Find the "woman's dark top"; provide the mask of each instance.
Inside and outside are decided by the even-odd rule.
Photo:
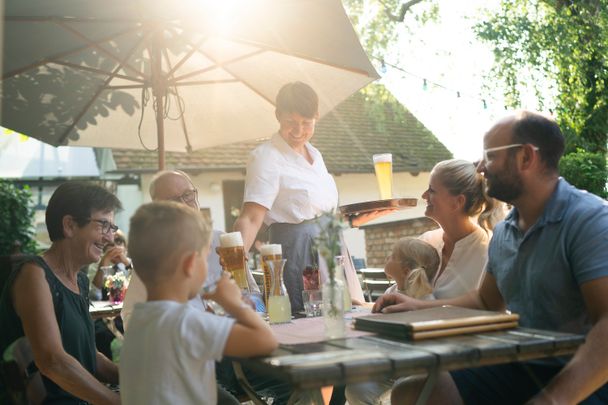
[[[96,370],[96,354],[94,328],[93,322],[89,313],[88,289],[88,277],[81,271],[78,276],[79,295],[69,289],[60,281],[42,258],[38,256],[27,256],[19,259],[19,260],[4,286],[0,299],[0,355],[4,353],[7,347],[13,342],[24,335],[22,322],[15,312],[11,298],[11,288],[18,274],[26,263],[33,262],[43,269],[52,295],[55,315],[59,329],[64,350],[78,361],[89,372],[94,375]],[[76,398],[62,389],[46,377],[42,376],[47,393],[45,404],[81,404],[85,402]],[[0,391],[4,389],[0,385]],[[0,398],[4,395],[0,394]]]

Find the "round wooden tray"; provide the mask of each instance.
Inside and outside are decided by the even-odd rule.
[[[414,207],[417,205],[417,198],[394,198],[392,199],[380,200],[356,203],[345,205],[340,207],[340,210],[343,215],[355,215],[370,212],[388,210],[392,211],[402,209]]]

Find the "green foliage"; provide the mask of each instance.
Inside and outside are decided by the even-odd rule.
[[[364,107],[368,120],[373,123],[377,132],[382,133],[387,132],[385,127],[388,122],[404,122],[406,119],[406,111],[396,98],[391,94],[385,86],[377,84],[370,84],[360,91],[365,100]]]
[[[33,221],[34,211],[31,205],[31,193],[28,187],[21,189],[17,188],[14,184],[7,181],[0,180],[0,255],[6,255],[12,253],[16,242],[21,243],[21,251],[25,253],[35,253],[37,246],[34,238]]]
[[[346,227],[341,215],[337,212],[324,212],[317,220],[321,229],[319,236],[314,241],[314,246],[327,263],[329,277],[330,281],[335,279],[335,266],[334,257],[341,255],[341,233]]]
[[[407,1],[397,0],[343,0],[343,4],[366,52],[372,58],[382,58],[395,43],[399,35],[408,33],[412,25],[425,23],[430,20],[436,20],[438,13],[438,7],[434,0],[411,0]]]
[[[608,196],[606,188],[606,179],[608,175],[608,171],[606,167],[606,159],[605,155],[599,152],[591,153],[580,148],[573,152],[568,154],[563,157],[560,162],[560,173],[566,180],[575,186],[580,189],[586,190],[604,198]]]
[[[544,109],[543,88],[549,86],[556,95],[555,113],[559,124],[566,135],[567,143],[566,153],[575,152],[569,159],[578,160],[581,155],[577,148],[587,150],[590,160],[604,162],[594,166],[599,171],[595,172],[588,165],[577,176],[589,176],[582,184],[606,183],[605,160],[600,158],[606,154],[608,127],[608,19],[608,0],[586,0],[574,1],[552,0],[502,0],[500,12],[488,16],[476,26],[477,35],[493,46],[495,58],[494,72],[506,86],[506,98],[511,107],[518,107],[522,90],[532,88],[539,97],[539,108]],[[590,158],[599,152],[599,157]]]

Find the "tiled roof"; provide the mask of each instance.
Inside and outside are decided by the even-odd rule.
[[[393,171],[398,172],[418,172],[429,171],[437,161],[452,158],[447,148],[383,87],[378,85],[372,85],[350,97],[321,119],[317,124],[312,142],[321,152],[330,173],[363,173],[374,172],[370,157],[376,153],[391,152],[393,156]],[[249,151],[265,140],[259,140],[219,146],[188,153],[166,153],[166,167],[195,171],[226,170],[242,170],[246,167]],[[156,152],[118,149],[113,149],[112,153],[117,166],[117,172],[140,172],[155,171],[158,165]]]

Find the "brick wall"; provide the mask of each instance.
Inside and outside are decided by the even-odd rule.
[[[365,238],[367,262],[367,267],[384,267],[386,258],[390,253],[394,244],[399,238],[409,236],[416,237],[429,230],[437,229],[438,225],[432,220],[424,217],[413,219],[360,227],[365,230]]]

